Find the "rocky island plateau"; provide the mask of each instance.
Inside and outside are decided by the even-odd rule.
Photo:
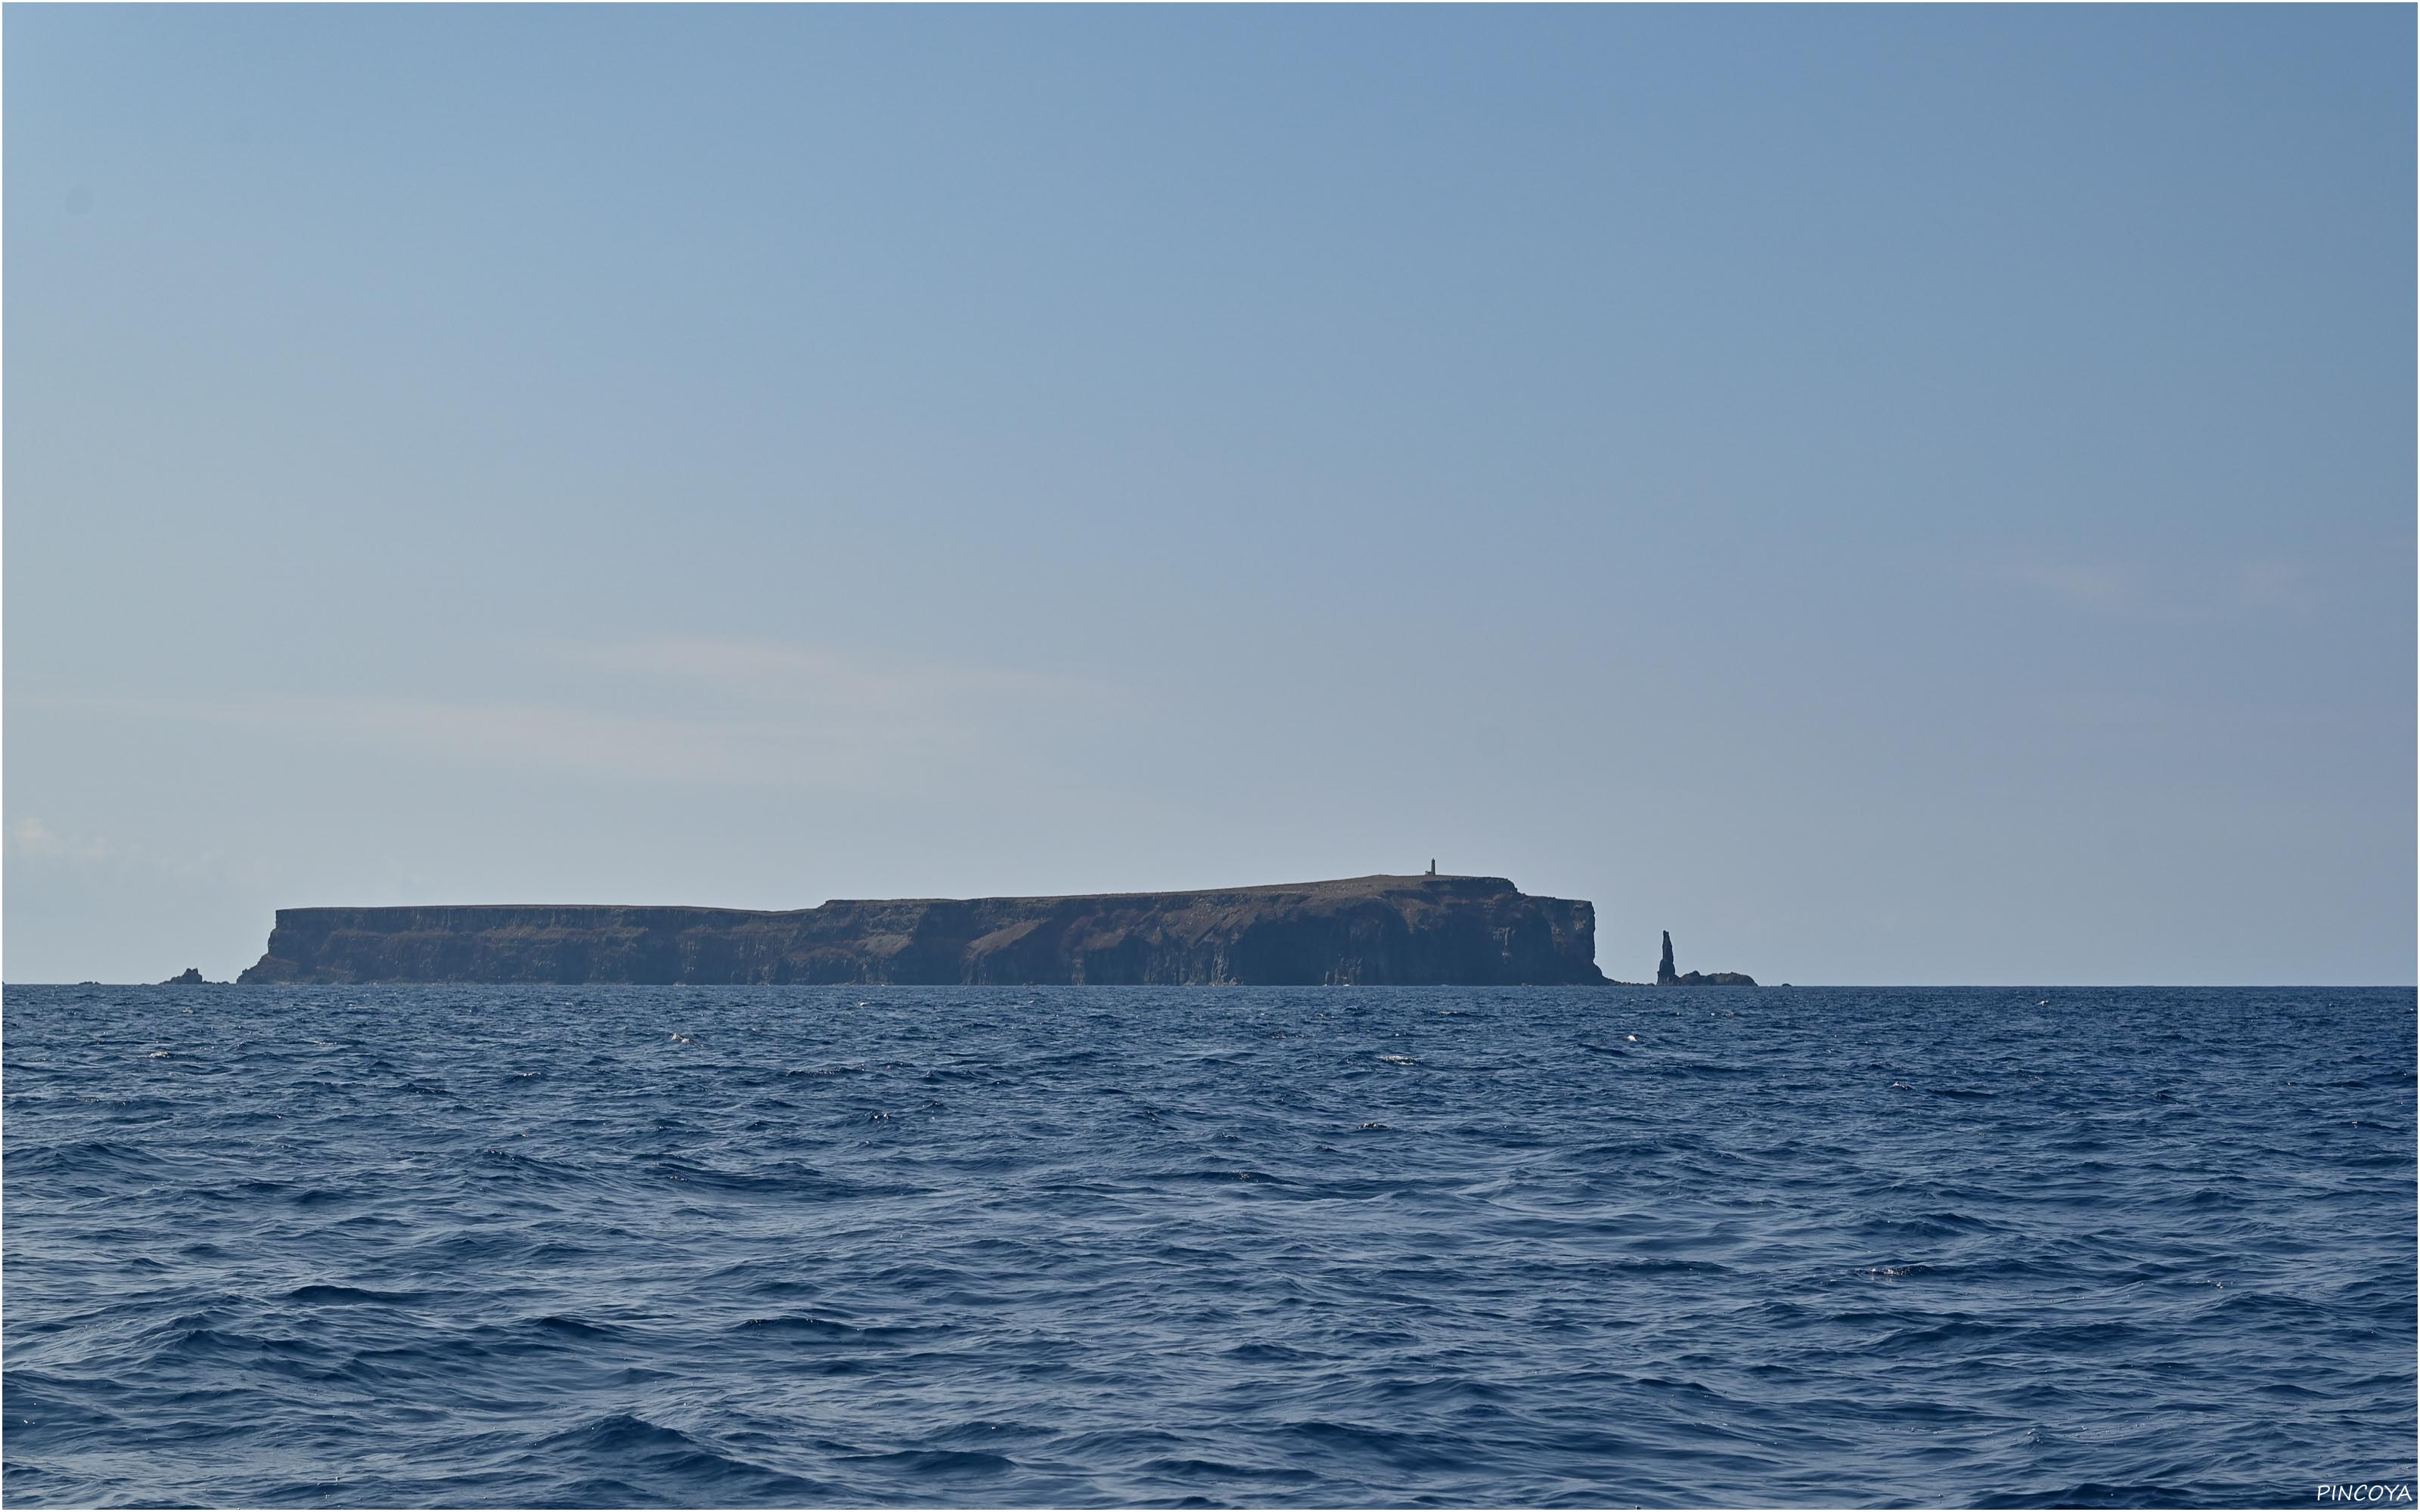
[[[1606,985],[1594,960],[1594,908],[1590,902],[1525,895],[1506,878],[1425,874],[1177,892],[958,900],[835,901],[795,911],[627,905],[480,905],[281,908],[263,957],[239,979],[245,984],[390,982],[708,984],[1130,985]]]

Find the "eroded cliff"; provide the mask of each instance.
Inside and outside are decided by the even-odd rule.
[[[240,977],[244,983],[410,981],[587,983],[1124,984],[1599,984],[1590,902],[1528,896],[1501,877],[1373,876],[1336,881],[1187,892],[963,900],[832,901],[817,908],[781,912],[617,905],[496,905],[280,909],[264,957]]]

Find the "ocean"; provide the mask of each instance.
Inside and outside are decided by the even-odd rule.
[[[11,1505],[2139,1505],[2317,1506],[2321,1486],[2412,1486],[2415,1439],[2415,995],[2410,989],[891,989],[8,987],[0,1156],[0,1489]]]

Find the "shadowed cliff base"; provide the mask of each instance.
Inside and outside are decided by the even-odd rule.
[[[243,983],[420,982],[699,984],[1493,985],[1606,983],[1595,964],[1591,903],[1528,896],[1502,877],[1385,876],[1185,892],[960,900],[831,901],[817,908],[779,912],[672,906],[504,905],[279,909],[265,956],[240,978]]]

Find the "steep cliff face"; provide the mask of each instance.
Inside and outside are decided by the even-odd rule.
[[[515,905],[280,909],[265,956],[240,978],[244,983],[393,981],[597,983],[1112,984],[1599,984],[1590,902],[1529,897],[1500,877],[1374,876],[1349,880],[1196,892],[969,900],[834,901],[815,909],[767,912],[686,907]]]

